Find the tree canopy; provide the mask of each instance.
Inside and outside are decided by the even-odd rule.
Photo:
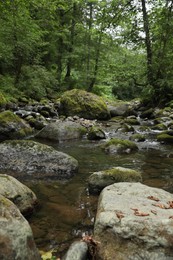
[[[51,97],[59,94],[68,89],[79,88],[94,92],[101,95],[123,99],[129,99],[141,97],[155,105],[160,105],[173,99],[173,52],[172,48],[173,40],[173,1],[167,0],[152,1],[148,0],[120,0],[39,0],[2,0],[0,4],[0,90],[11,96],[25,95],[38,100],[44,97]]]

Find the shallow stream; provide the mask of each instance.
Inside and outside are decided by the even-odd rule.
[[[87,184],[87,179],[92,172],[107,169],[116,166],[120,166],[140,170],[143,177],[143,183],[147,185],[164,189],[173,193],[173,151],[172,146],[159,144],[154,140],[154,133],[150,133],[144,143],[137,143],[140,151],[130,154],[124,155],[108,155],[101,149],[101,145],[105,141],[89,141],[85,139],[78,141],[74,141],[59,143],[45,141],[41,141],[47,144],[51,145],[58,150],[71,155],[79,161],[79,172],[70,180],[62,183],[57,181],[50,182],[26,183],[36,194],[40,202],[40,208],[29,220],[34,233],[36,243],[39,249],[47,251],[55,249],[62,253],[75,238],[81,239],[82,235],[92,233],[93,225],[97,207],[97,197],[88,195]],[[111,126],[106,128],[108,137],[117,136],[115,137],[127,139],[130,134],[123,134],[115,130],[117,124],[111,124]]]

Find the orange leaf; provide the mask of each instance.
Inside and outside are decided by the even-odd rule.
[[[170,206],[169,206],[159,203],[155,204],[152,204],[153,206],[158,207],[164,209],[170,209]]]
[[[145,213],[140,211],[137,211],[133,213],[137,216],[141,216],[144,217],[145,216],[149,216],[150,214],[149,213]]]

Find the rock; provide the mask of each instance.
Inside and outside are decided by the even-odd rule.
[[[78,162],[72,157],[64,153],[60,152],[49,146],[44,144],[39,143],[29,140],[15,140],[13,141],[6,141],[0,144],[0,162],[1,160],[0,169],[1,173],[6,173],[10,172],[10,174],[17,178],[34,179],[45,179],[49,178],[58,179],[67,179],[73,176],[77,172],[78,168]]]
[[[89,190],[90,194],[99,194],[103,188],[114,183],[121,182],[140,182],[142,181],[142,177],[140,173],[138,171],[122,167],[114,167],[114,168],[103,171],[95,172],[90,176],[88,182]]]
[[[24,121],[19,117],[12,112],[10,111],[5,111],[0,113],[0,140],[13,139],[23,138],[32,133],[32,130],[30,126]]]
[[[104,144],[103,148],[105,151],[106,152],[111,154],[124,153],[128,153],[138,150],[138,148],[136,144],[131,141],[127,140],[117,139],[118,138],[113,138],[111,139]]]
[[[62,259],[63,260],[87,260],[88,247],[86,243],[81,241],[77,241],[73,243],[72,244],[66,254]]]
[[[88,139],[91,140],[96,140],[105,139],[106,137],[106,136],[103,130],[99,127],[94,126],[92,127],[91,127],[88,133]]]
[[[53,122],[49,124],[40,131],[36,136],[38,138],[44,138],[52,140],[61,141],[76,139],[78,139],[82,137],[87,132],[86,128],[82,126],[79,123],[70,121],[62,121],[58,120],[60,121]]]
[[[0,174],[0,194],[6,198],[12,201],[18,208],[23,215],[27,215],[32,213],[35,207],[38,203],[36,196],[29,188],[21,183],[17,180],[11,176],[4,174]]]
[[[120,116],[124,116],[128,114],[129,108],[129,104],[127,103],[116,103],[118,104],[108,105],[108,109],[110,112],[111,117]]]
[[[157,130],[162,131],[167,130],[167,128],[165,124],[161,123],[156,125],[151,127],[152,130]]]
[[[86,119],[94,119],[105,120],[110,118],[110,114],[105,103],[102,98],[96,95],[86,91],[77,89],[73,89],[64,93],[61,98],[60,101],[61,104],[60,109],[61,114],[68,116],[72,116],[76,115],[80,117],[82,117]]]
[[[151,119],[155,117],[154,114],[154,109],[153,108],[149,108],[149,109],[142,111],[141,115],[139,116],[142,118],[146,118]]]
[[[123,121],[127,124],[132,125],[140,125],[140,122],[136,119],[138,118],[127,118]]]
[[[141,134],[135,133],[137,134],[133,134],[132,137],[131,135],[129,139],[132,141],[140,142],[144,142],[145,140],[145,136]]]
[[[171,144],[173,143],[173,136],[166,133],[162,133],[158,135],[157,136],[157,140],[162,143]]]
[[[172,208],[173,195],[161,189],[149,187],[140,183],[116,183],[105,188],[102,192],[99,199],[98,207],[94,230],[94,238],[100,242],[99,249],[99,259],[111,259],[122,260],[143,259],[148,260],[155,259],[160,260],[173,259],[172,243],[173,239],[173,206]]]
[[[32,232],[30,227],[28,223],[24,217],[22,215],[18,209],[11,201],[0,195],[0,246],[1,244],[0,251],[0,259],[5,260],[13,259],[16,260],[24,260],[22,259],[29,260],[41,260],[41,258],[35,244]]]

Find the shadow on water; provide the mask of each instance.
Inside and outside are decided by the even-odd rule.
[[[173,192],[173,156],[172,147],[168,146],[162,146],[155,143],[146,143],[142,145],[139,145],[139,151],[138,152],[126,155],[111,155],[105,154],[101,147],[102,142],[94,142],[85,140],[60,143],[41,141],[52,146],[56,149],[64,152],[72,156],[78,160],[79,164],[79,172],[70,180],[63,182],[54,181],[52,182],[47,182],[41,181],[37,183],[26,183],[36,194],[40,201],[41,208],[29,219],[35,238],[38,248],[48,250],[55,248],[60,251],[64,251],[75,238],[81,238],[83,234],[91,234],[97,207],[97,197],[91,196],[88,194],[87,187],[87,179],[92,172],[112,168],[110,167],[120,166],[140,170],[143,177],[143,183],[147,185],[164,189]]]

